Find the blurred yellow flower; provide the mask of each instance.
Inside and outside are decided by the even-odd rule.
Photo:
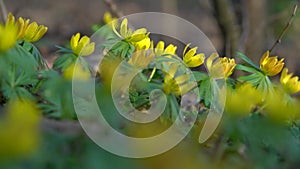
[[[33,152],[37,148],[39,141],[39,123],[41,119],[41,116],[39,111],[34,103],[30,101],[18,100],[13,100],[8,106],[6,113],[4,117],[0,122],[0,158],[7,158],[26,155]]]
[[[294,76],[293,78],[293,73],[288,74],[288,69],[286,68],[284,68],[282,72],[280,80],[281,84],[286,92],[290,94],[292,94],[296,93],[300,91],[300,83],[299,78],[298,76]]]
[[[234,89],[228,89],[227,92],[226,103],[225,108],[226,112],[236,116],[245,116],[249,115],[255,107],[261,103],[262,103],[263,99],[263,97],[262,93],[250,84],[249,83],[245,83],[233,90]]]
[[[278,61],[278,56],[275,56],[269,57],[270,54],[269,51],[266,51],[263,55],[260,60],[260,67],[263,72],[267,75],[270,76],[274,76],[281,72],[284,66],[284,58]]]
[[[111,16],[113,15],[109,12],[105,12],[103,16],[103,20],[105,24],[108,24],[114,21],[116,21],[117,18]]]
[[[107,87],[111,87],[111,82],[115,72],[118,67],[123,60],[121,58],[117,57],[104,57],[102,61],[98,66],[98,70],[97,73],[105,85]]]
[[[83,80],[88,80],[91,76],[89,71],[84,69],[82,66],[83,65],[78,64],[76,65],[75,63],[71,65],[63,72],[63,77],[68,80],[81,80],[85,81]]]
[[[151,47],[152,48],[156,56],[169,55],[175,55],[177,48],[178,47],[172,44],[169,44],[165,49],[165,43],[163,41],[159,41],[154,49],[153,44],[152,42]]]
[[[95,44],[93,41],[91,44],[90,39],[90,38],[86,36],[84,36],[80,38],[80,33],[75,34],[77,35],[73,35],[70,41],[71,50],[72,49],[74,54],[78,56],[87,56],[93,53],[95,49]]]
[[[268,93],[270,94],[266,97],[265,102],[264,114],[268,117],[276,122],[283,123],[288,122],[286,121],[294,120],[299,112],[299,108],[300,104],[297,101],[287,97],[286,93],[280,90],[277,90],[272,93]]]
[[[116,25],[113,25],[113,30],[117,36],[118,36],[128,42],[132,42],[132,43],[141,41],[142,40],[148,37],[149,33],[148,33],[146,28],[142,28],[135,30],[135,31],[129,28],[128,27],[128,21],[126,17],[121,23],[120,27],[120,31],[119,33],[116,29]]]
[[[236,66],[235,60],[233,58],[231,59],[226,57],[220,58],[219,57],[217,53],[214,53],[210,55],[206,62],[206,64],[210,74],[210,76],[215,77],[223,77],[228,78],[233,73],[234,69]]]
[[[170,65],[170,69],[166,72],[165,73],[164,81],[163,85],[163,89],[166,94],[170,94],[172,93],[178,96],[180,95],[184,95],[185,94],[194,88],[198,84],[194,83],[192,83],[188,80],[190,80],[190,74],[176,75],[178,68],[178,64],[174,63]]]
[[[154,53],[150,52],[152,53],[147,53],[147,51],[136,51],[129,60],[128,63],[131,65],[135,67],[142,68],[147,68],[147,67],[155,56]]]
[[[13,47],[16,43],[17,39],[17,29],[14,25],[8,24],[4,25],[0,24],[0,53],[8,50]]]
[[[17,34],[18,39],[22,39],[29,42],[35,42],[41,39],[47,31],[49,29],[43,25],[39,25],[35,22],[32,23],[31,24],[29,19],[24,19],[21,16],[15,24],[15,17],[10,13],[9,12],[7,20],[7,24],[12,25],[16,25],[18,29],[18,36]]]
[[[205,57],[204,53],[197,54],[197,51],[198,47],[195,47],[191,49],[188,52],[187,49],[190,45],[189,43],[185,48],[183,52],[183,60],[185,64],[189,67],[196,67],[202,65],[204,63]]]

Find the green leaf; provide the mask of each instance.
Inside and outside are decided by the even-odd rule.
[[[271,94],[275,92],[274,90],[274,86],[272,82],[270,80],[268,76],[264,76],[264,78],[262,78],[258,85],[258,89],[260,90],[265,94],[269,93]]]
[[[60,53],[67,53],[72,54],[73,52],[71,49],[56,45],[55,47],[59,49],[55,52]]]
[[[236,67],[236,69],[241,70],[247,72],[254,73],[261,72],[256,69],[252,67],[247,66],[239,64],[237,64]]]
[[[172,122],[174,122],[176,119],[178,115],[179,111],[179,106],[176,98],[173,94],[171,95],[170,96],[170,104],[171,110],[170,114]]]
[[[199,88],[200,96],[204,102],[205,106],[208,107],[209,107],[211,100],[212,95],[211,97],[212,92],[211,83],[211,82],[209,78],[201,82]]]
[[[235,88],[233,87],[236,86],[237,82],[238,81],[232,78],[228,78],[226,81],[227,86],[231,88]]]
[[[38,69],[40,70],[49,68],[49,67],[46,61],[42,56],[37,48],[31,43],[24,41],[20,43],[20,47],[21,46],[25,49],[30,53],[31,53],[33,57],[38,64],[39,65]]]
[[[92,31],[95,32],[100,29],[103,25],[101,24],[95,24],[91,26]]]
[[[255,73],[250,75],[244,76],[242,76],[238,78],[239,81],[248,82],[252,83],[254,86],[257,86],[260,82],[265,76],[263,74],[257,73]]]
[[[208,75],[204,73],[197,71],[192,71],[192,73],[194,76],[196,81],[202,81],[208,78]]]
[[[17,96],[21,99],[28,98],[26,99],[34,100],[35,98],[34,97],[29,91],[22,87],[18,87],[16,90]]]
[[[75,55],[71,54],[67,53],[69,54],[66,54],[62,55],[55,60],[53,66],[54,69],[61,69],[63,71],[71,65],[75,63],[77,58]]]
[[[114,44],[113,45],[110,49],[108,53],[108,55],[121,58],[122,59],[130,58],[130,57],[134,50],[134,47],[129,43],[125,41],[119,41]]]
[[[241,59],[251,66],[252,68],[256,69],[256,70],[261,72],[261,70],[252,60],[242,53],[241,52],[237,52],[237,57]]]
[[[38,66],[38,64],[31,53],[30,53],[25,49],[21,46],[17,45],[12,49],[7,52],[3,58],[6,63],[4,64],[12,65],[12,64],[16,65],[16,67],[20,68],[20,69],[28,74],[34,74],[36,73],[36,69]]]

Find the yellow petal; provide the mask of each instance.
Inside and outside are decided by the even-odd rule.
[[[266,51],[263,55],[260,60],[260,62],[261,66],[263,63],[264,65],[265,59],[269,57],[269,51]]]
[[[27,29],[25,33],[24,40],[29,41],[31,41],[34,36],[35,35],[38,28],[38,24],[35,22],[34,22],[30,24]]]
[[[197,84],[195,83],[187,83],[183,85],[180,85],[179,87],[180,91],[174,94],[178,95],[182,95],[181,96],[187,93],[192,90],[192,89],[196,87]]]
[[[80,54],[84,49],[84,48],[90,41],[90,39],[86,36],[84,36],[79,40],[78,45],[74,51],[75,54],[80,55]]]
[[[31,41],[31,42],[35,42],[41,39],[47,31],[49,29],[43,25],[40,25],[37,31],[37,32]]]
[[[186,74],[178,76],[175,78],[176,83],[180,85],[181,84],[189,81],[190,77],[190,75],[189,74]]]
[[[156,46],[155,51],[155,52],[157,56],[161,56],[163,54],[164,50],[165,43],[163,41],[159,41]]]
[[[191,58],[190,58],[189,62],[186,63],[188,67],[195,67],[199,66],[203,64],[205,59],[205,55],[202,53],[200,54],[198,54],[194,56]]]
[[[143,28],[139,28],[141,29],[136,29],[138,30],[134,31],[133,36],[136,35],[142,34],[146,34],[147,33],[147,29]]]
[[[177,47],[172,44],[171,44],[169,45],[168,45],[164,52],[164,54],[172,54],[172,55],[176,53]]]
[[[175,63],[173,63],[170,67],[168,74],[172,77],[174,78],[176,73],[178,69],[178,65]]]
[[[72,36],[70,41],[70,45],[72,50],[75,51],[78,45],[78,42],[80,37],[80,33],[76,33],[78,34]]]
[[[19,30],[18,39],[23,39],[25,35],[27,29],[29,25],[30,21],[31,20],[27,19],[26,20],[20,17],[19,18],[17,24],[17,26]]]
[[[15,24],[15,17],[11,14],[13,13],[9,13],[7,17],[6,24],[6,26],[10,25],[11,26]]]
[[[84,46],[90,43],[90,38],[86,36],[83,36],[79,41],[78,45]]]
[[[123,18],[123,22],[122,20],[120,30],[120,34],[123,38],[127,38],[127,34],[128,26],[127,28],[128,24],[128,21],[126,17],[124,20]]]
[[[183,51],[183,54],[184,56],[188,48],[191,44],[192,43],[190,43],[186,45]]]
[[[212,66],[215,59],[219,57],[220,56],[216,53],[212,53],[208,58],[206,62],[206,65],[209,71],[212,71]]]
[[[142,29],[139,29],[135,31],[132,33],[128,33],[128,36],[130,37],[125,37],[126,39],[127,40],[131,42],[138,42],[146,38],[147,38],[148,34],[147,35],[147,30],[144,28],[140,28]]]
[[[81,51],[79,55],[82,56],[86,56],[90,55],[94,52],[95,48],[95,43],[93,42],[91,43],[90,43],[84,47]]]

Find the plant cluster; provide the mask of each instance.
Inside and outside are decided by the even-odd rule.
[[[243,53],[237,53],[234,58],[220,57],[215,53],[207,56],[190,43],[185,46],[182,53],[177,52],[179,47],[174,44],[168,44],[163,41],[154,42],[146,28],[134,29],[129,27],[127,18],[119,21],[106,12],[103,19],[106,26],[102,30],[102,34],[106,41],[98,46],[87,36],[83,36],[79,33],[72,36],[68,47],[59,47],[57,52],[60,56],[55,60],[52,67],[48,65],[34,44],[46,33],[48,28],[20,17],[17,21],[13,15],[9,14],[5,24],[0,24],[0,104],[5,116],[0,124],[0,155],[2,155],[2,148],[8,148],[12,155],[21,154],[35,147],[38,141],[38,122],[42,114],[45,118],[66,119],[77,119],[72,100],[72,81],[87,81],[95,71],[88,64],[84,57],[92,55],[97,48],[101,48],[104,53],[104,59],[99,65],[96,74],[96,94],[98,98],[105,96],[109,100],[111,96],[107,93],[112,82],[112,77],[119,64],[125,62],[128,69],[143,69],[132,81],[129,91],[131,104],[138,110],[147,111],[151,105],[149,95],[154,89],[159,89],[164,92],[167,98],[167,105],[160,119],[163,125],[172,124],[179,115],[182,96],[197,88],[201,100],[197,111],[190,112],[198,114],[198,118],[192,132],[196,132],[201,128],[203,121],[211,106],[212,97],[214,79],[223,79],[227,82],[224,89],[226,97],[224,121],[220,126],[215,136],[206,145],[208,149],[214,144],[216,139],[220,139],[222,159],[231,163],[239,163],[231,159],[237,156],[242,161],[246,161],[250,163],[255,160],[261,161],[265,157],[257,156],[258,152],[269,157],[265,162],[269,160],[275,162],[264,165],[274,169],[273,165],[283,164],[290,167],[299,165],[299,147],[300,131],[298,125],[300,114],[300,104],[296,94],[300,91],[300,82],[298,76],[294,76],[284,65],[284,58],[273,57],[268,50],[263,54],[258,65]],[[9,139],[16,139],[20,140],[17,146],[10,143]],[[203,72],[198,68],[205,64],[208,72]],[[281,73],[279,82],[273,78]],[[22,135],[18,134],[18,128],[22,128]],[[94,30],[98,29],[100,25],[93,25]],[[233,72],[239,72],[237,76],[232,77]],[[237,64],[238,57],[241,62]],[[114,117],[110,117],[113,122]]]

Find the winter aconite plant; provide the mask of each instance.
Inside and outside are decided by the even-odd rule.
[[[84,82],[89,80],[91,76],[95,74],[96,97],[105,96],[109,101],[111,97],[109,93],[113,77],[120,63],[124,63],[129,69],[143,69],[133,80],[129,89],[129,96],[131,104],[137,109],[146,112],[152,104],[149,95],[154,89],[158,89],[165,94],[167,101],[165,109],[158,121],[160,125],[167,127],[174,122],[179,115],[182,96],[198,87],[200,99],[197,110],[193,111],[198,117],[189,138],[194,139],[193,132],[197,132],[202,126],[204,117],[208,114],[211,104],[213,93],[212,78],[226,79],[226,87],[225,91],[226,99],[224,120],[213,138],[207,142],[206,146],[214,149],[215,140],[220,139],[225,146],[220,148],[223,153],[228,153],[228,158],[224,156],[224,162],[232,156],[241,153],[241,147],[246,147],[247,158],[241,158],[249,163],[256,158],[255,151],[272,154],[277,157],[275,161],[279,162],[284,157],[283,150],[275,146],[285,146],[290,139],[299,141],[300,135],[299,123],[300,113],[300,103],[296,95],[300,90],[300,82],[298,76],[290,73],[284,62],[285,58],[275,56],[268,50],[262,55],[259,63],[240,53],[230,57],[219,57],[218,53],[211,53],[207,55],[196,46],[191,43],[182,46],[173,44],[161,39],[154,39],[147,28],[134,28],[129,25],[130,21],[126,18],[119,21],[109,13],[105,13],[103,20],[106,25],[102,35],[105,40],[103,44],[97,45],[90,37],[77,33],[71,37],[68,44],[64,47],[58,46],[58,56],[51,67],[43,58],[34,43],[40,40],[49,28],[21,17],[17,19],[10,13],[5,23],[0,24],[0,104],[4,118],[0,122],[0,158],[4,157],[2,150],[9,151],[11,156],[19,156],[37,147],[39,138],[38,123],[41,117],[59,120],[67,119],[77,121],[77,116],[73,107],[72,90],[72,81]],[[95,53],[96,49],[102,49],[104,57],[96,70],[89,66],[85,58]],[[271,133],[279,131],[291,136],[278,139],[277,135]],[[13,147],[8,140],[12,137],[21,141]],[[261,131],[269,132],[271,139],[262,137]],[[296,163],[296,158],[285,159],[288,164]],[[22,134],[14,137],[12,133],[17,133],[19,128],[23,129]],[[111,121],[117,121],[114,115],[109,114]],[[299,144],[294,143],[294,147],[299,151]],[[285,153],[292,153],[292,150],[287,148]],[[258,139],[253,139],[252,135],[259,135]],[[208,71],[202,71],[205,64]],[[191,73],[187,73],[186,69],[192,69]],[[278,80],[272,76],[280,76]],[[96,24],[97,28],[102,27]],[[276,139],[280,142],[277,145]]]

